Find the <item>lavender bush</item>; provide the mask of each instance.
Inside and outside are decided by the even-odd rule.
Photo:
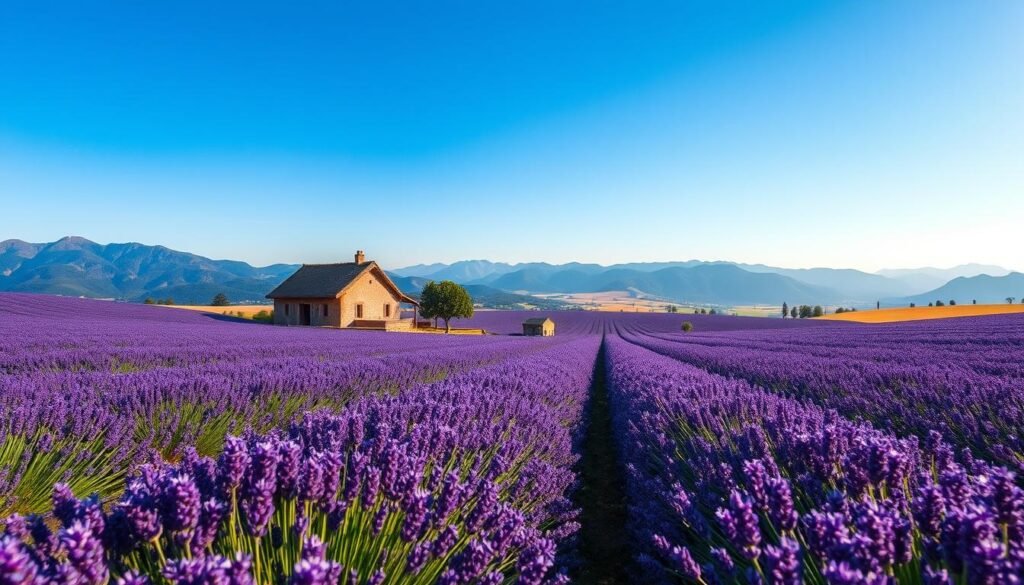
[[[937,433],[930,433],[922,446],[915,438],[901,439],[816,406],[767,392],[743,381],[725,379],[619,339],[609,339],[607,357],[612,401],[629,488],[631,527],[639,569],[647,582],[687,581],[705,583],[1017,583],[1024,570],[1024,498],[1012,472],[963,454],[959,462]]]
[[[176,460],[189,445],[205,456],[218,454],[225,434],[285,428],[308,409],[339,408],[364,395],[400,393],[415,386],[558,345],[560,340],[448,337],[284,328],[229,322],[183,310],[31,295],[1,294],[0,303],[0,513],[43,511],[54,482],[66,481],[76,493],[99,492],[104,498],[117,492],[131,466],[148,461]]]
[[[1024,472],[1024,363],[1024,315],[1009,315],[850,327],[829,327],[767,332],[752,331],[703,334],[697,332],[684,339],[679,335],[634,333],[629,339],[656,351],[704,369],[730,377],[741,378],[781,394],[809,400],[836,410],[848,418],[863,420],[905,436],[925,437],[934,430],[958,448],[970,448],[975,455]]]
[[[52,514],[62,525],[55,533],[40,516],[9,518],[3,544],[12,572],[89,583],[105,582],[111,575],[132,582],[337,582],[339,575],[358,583],[500,582],[513,576],[522,583],[537,583],[556,576],[553,571],[558,544],[571,545],[576,512],[567,497],[574,485],[574,444],[599,340],[585,337],[548,345],[542,350],[413,388],[397,395],[367,396],[351,403],[340,414],[310,413],[288,431],[229,439],[216,461],[188,449],[180,462],[145,465],[128,482],[123,494],[107,511],[96,496],[78,502],[65,485],[55,491]]]

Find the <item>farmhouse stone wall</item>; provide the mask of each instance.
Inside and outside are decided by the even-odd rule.
[[[323,299],[274,299],[274,314],[273,323],[281,325],[302,325],[302,304],[310,305],[310,326],[321,326],[340,327],[341,307],[338,299],[332,298]],[[326,315],[323,313],[326,306]]]
[[[309,326],[352,327],[356,320],[387,322],[389,330],[411,328],[397,324],[401,319],[400,298],[383,284],[375,271],[362,275],[346,289],[340,298],[305,299],[301,298],[274,299],[274,324],[302,326],[302,305],[310,305],[310,315]],[[357,307],[360,303],[363,307],[361,317],[357,317]],[[386,314],[385,305],[390,306],[390,313]],[[327,309],[325,316],[324,309],[325,305]]]
[[[399,298],[386,286],[381,281],[375,270],[362,275],[348,287],[340,298],[341,306],[341,327],[350,327],[357,318],[357,304],[362,304],[363,308],[362,316],[358,318],[363,320],[386,321],[396,321],[400,319]],[[385,316],[385,305],[390,305],[390,315]]]

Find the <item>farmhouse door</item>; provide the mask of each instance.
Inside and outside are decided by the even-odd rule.
[[[311,325],[311,304],[300,304],[300,325],[308,326]]]

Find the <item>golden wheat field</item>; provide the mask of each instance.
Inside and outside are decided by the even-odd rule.
[[[974,316],[993,315],[1016,313],[1024,313],[1024,304],[988,304],[986,305],[962,305],[935,307],[891,308],[858,311],[839,314],[831,314],[817,318],[824,320],[848,321],[866,323],[881,323]]]
[[[273,305],[232,305],[226,306],[182,305],[167,305],[173,308],[183,309],[232,316],[239,316],[249,318],[261,311],[271,312],[273,309]]]

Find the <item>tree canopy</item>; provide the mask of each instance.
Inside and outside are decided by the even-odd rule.
[[[446,333],[450,333],[450,320],[454,318],[469,318],[473,316],[473,305],[472,300],[465,288],[452,281],[447,280],[439,282],[430,281],[424,288],[421,294],[419,312],[421,316],[429,319],[438,318],[443,319],[445,323]]]
[[[226,295],[222,292],[216,294],[213,298],[211,302],[211,306],[227,306],[230,304],[228,299]]]

